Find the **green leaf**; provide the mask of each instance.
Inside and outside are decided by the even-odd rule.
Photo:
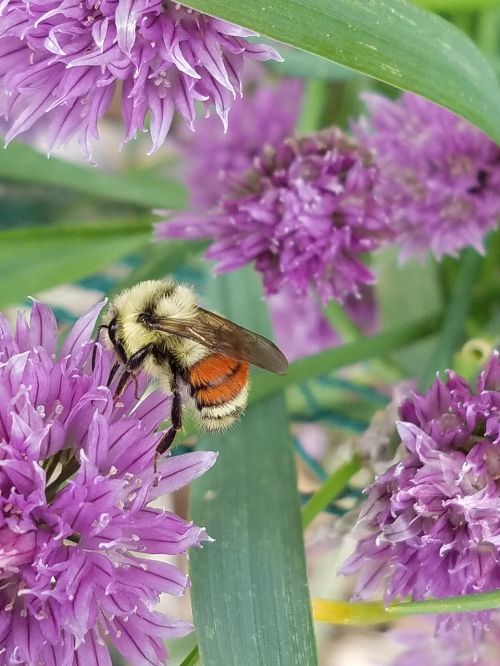
[[[452,110],[470,120],[493,138],[500,142],[500,89],[493,71],[477,47],[462,32],[441,18],[404,0],[279,0],[235,2],[231,0],[189,0],[189,5],[194,8],[257,31],[267,36],[342,64],[402,89],[416,92]]]
[[[444,11],[448,12],[471,11],[479,11],[488,8],[496,8],[500,7],[500,0],[414,0],[414,3],[429,10],[439,12]]]
[[[342,82],[350,80],[354,78],[361,78],[358,72],[316,55],[293,48],[273,43],[271,45],[279,50],[280,54],[285,58],[284,62],[269,61],[268,66],[278,74],[293,77],[311,79],[318,79],[338,82]]]
[[[328,477],[302,508],[302,523],[304,528],[310,525],[316,516],[327,507],[330,503],[346,486],[350,480],[362,467],[362,462],[356,455],[342,465],[332,474]]]
[[[205,241],[196,241],[190,240],[184,241],[171,239],[167,241],[158,242],[147,248],[147,255],[138,268],[115,286],[108,294],[108,296],[131,286],[143,280],[153,280],[162,279],[166,276],[174,272],[180,267],[186,264],[191,256],[201,253],[207,244]]]
[[[317,661],[307,585],[300,514],[293,457],[283,395],[277,394],[270,399],[251,406],[236,427],[223,435],[202,437],[200,448],[217,450],[221,453],[215,467],[193,485],[191,515],[194,521],[205,526],[215,542],[190,555],[193,610],[203,665],[242,664],[269,666],[315,666]],[[268,334],[269,329],[256,277],[249,269],[215,280],[211,307],[255,330]]]
[[[163,208],[176,209],[185,207],[186,195],[181,184],[169,179],[154,177],[149,174],[119,174],[109,173],[97,168],[67,162],[54,157],[48,158],[27,145],[14,142],[5,149],[0,151],[0,178],[12,181],[20,181],[66,188],[76,192],[98,198],[150,208]]]
[[[151,238],[151,221],[137,221],[120,224],[110,223],[65,226],[33,227],[0,231],[0,307],[22,301],[27,297],[57,285],[74,281],[95,273],[121,257],[135,251],[148,243]]]

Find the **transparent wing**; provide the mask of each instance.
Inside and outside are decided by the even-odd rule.
[[[238,360],[247,361],[256,366],[278,374],[285,374],[288,365],[287,359],[274,343],[262,336],[238,325],[214,313],[198,307],[196,316],[188,320],[152,316],[145,322],[147,326],[156,330],[196,341],[214,352],[229,356]]]

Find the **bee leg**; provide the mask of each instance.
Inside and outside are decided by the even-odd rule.
[[[153,345],[150,344],[140,349],[129,357],[126,362],[124,371],[120,379],[114,395],[114,399],[121,397],[126,389],[131,377],[136,383],[136,398],[137,396],[137,380],[136,375],[145,359],[153,351]]]
[[[154,472],[157,473],[158,460],[171,446],[177,433],[182,427],[182,411],[181,398],[177,381],[177,375],[174,374],[172,385],[173,398],[171,412],[171,426],[160,441],[156,450],[154,462]]]
[[[135,387],[134,396],[136,400],[139,400],[140,399],[139,390],[138,378],[136,374],[134,374],[133,377]]]
[[[121,376],[114,393],[113,398],[115,400],[119,399],[122,396],[126,389],[131,377],[131,373],[125,369]]]
[[[109,387],[111,384],[120,366],[120,364],[119,363],[115,363],[112,367],[108,378],[107,386]]]

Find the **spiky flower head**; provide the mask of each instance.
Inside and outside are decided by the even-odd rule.
[[[471,246],[482,252],[485,234],[496,226],[500,218],[500,147],[479,130],[455,114],[421,97],[406,92],[395,102],[379,95],[365,95],[369,115],[354,128],[359,141],[374,151],[380,170],[377,192],[386,203],[401,246],[402,260],[414,255],[423,258],[431,251],[437,258],[447,255],[456,256],[463,247]]]
[[[170,0],[72,0],[6,0],[0,4],[0,81],[7,95],[5,113],[11,124],[6,136],[7,142],[44,119],[48,124],[48,148],[56,147],[78,134],[84,151],[90,156],[92,139],[98,138],[98,123],[109,107],[115,93],[119,92],[126,142],[144,129],[148,117],[153,151],[163,144],[170,127],[174,111],[178,111],[191,127],[195,121],[195,102],[200,101],[208,110],[212,104],[225,126],[232,99],[241,92],[241,74],[245,58],[261,60],[281,58],[271,47],[250,43],[247,38],[255,33],[190,9]]]
[[[475,391],[459,376],[449,371],[446,382],[438,378],[426,394],[414,394],[401,404],[397,426],[404,454],[401,460],[379,476],[368,490],[368,498],[360,519],[361,536],[355,552],[343,566],[343,573],[359,573],[356,585],[356,597],[366,597],[382,589],[386,600],[437,598],[499,589],[500,581],[500,504],[498,500],[500,472],[500,358],[496,353],[482,372]],[[440,625],[449,630],[461,620],[474,623],[476,637],[488,622],[490,612],[446,616]]]
[[[376,170],[367,154],[338,130],[332,129],[299,139],[286,139],[274,147],[266,147],[258,157],[237,188],[227,193],[213,211],[207,214],[182,214],[157,226],[157,237],[209,238],[214,240],[206,255],[217,262],[216,269],[220,272],[236,269],[252,262],[263,275],[265,288],[268,294],[276,293],[286,286],[303,295],[313,286],[325,303],[332,298],[343,300],[350,294],[358,295],[361,285],[373,283],[374,277],[362,260],[391,235],[385,210],[380,206],[373,192]]]
[[[34,304],[29,322],[20,314],[15,333],[2,316],[0,320],[0,580],[0,651],[2,664],[65,666],[110,666],[109,641],[134,666],[164,666],[167,656],[163,639],[183,635],[191,630],[190,624],[165,616],[154,609],[161,593],[182,595],[189,581],[175,566],[150,555],[184,553],[207,538],[205,531],[174,514],[150,506],[154,499],[184,485],[210,467],[216,459],[214,453],[193,453],[164,459],[159,465],[159,482],[152,473],[155,448],[161,435],[155,431],[169,410],[165,396],[155,391],[139,402],[135,396],[136,387],[130,386],[118,403],[113,398],[113,388],[107,385],[114,356],[99,345],[93,367],[91,334],[102,303],[77,322],[56,355],[57,326],[51,310],[38,302]],[[145,380],[139,379],[139,391],[144,390]]]

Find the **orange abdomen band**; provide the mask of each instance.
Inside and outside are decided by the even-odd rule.
[[[216,354],[212,354],[195,363],[189,371],[189,382],[191,386],[193,395],[199,408],[221,405],[235,398],[245,386],[248,380],[249,366],[248,362],[241,362],[234,359]]]

